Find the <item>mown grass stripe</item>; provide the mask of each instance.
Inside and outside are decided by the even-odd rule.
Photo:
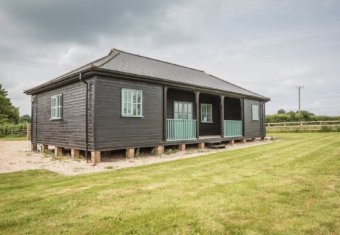
[[[225,152],[189,159],[127,169],[105,173],[66,177],[43,171],[34,171],[5,174],[0,174],[0,231],[5,234],[25,233],[44,234],[77,233],[92,234],[115,233],[158,234],[165,233],[189,234],[193,233],[210,234],[240,233],[291,234],[311,233],[316,234],[338,234],[340,227],[340,207],[339,203],[340,173],[339,155],[340,147],[340,133],[280,134],[281,141],[272,144]]]

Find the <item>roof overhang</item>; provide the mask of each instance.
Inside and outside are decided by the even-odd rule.
[[[24,91],[25,94],[29,95],[33,95],[50,90],[72,83],[79,81],[79,74],[82,74],[83,79],[88,79],[96,75],[108,77],[122,78],[126,79],[144,81],[142,82],[155,83],[170,86],[175,88],[184,89],[189,89],[193,90],[221,95],[226,95],[235,97],[252,99],[259,100],[266,102],[270,101],[270,98],[266,97],[260,97],[247,95],[224,90],[214,89],[208,87],[198,86],[180,82],[177,82],[161,78],[129,73],[118,71],[99,68],[93,66],[89,68],[67,76],[44,83],[40,85]]]

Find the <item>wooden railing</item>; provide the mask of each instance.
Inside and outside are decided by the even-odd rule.
[[[181,140],[185,140],[196,139],[196,120],[182,119],[167,119],[167,140],[170,141]]]
[[[269,131],[283,131],[281,132],[290,131],[315,131],[328,130],[332,131],[336,130],[340,130],[340,120],[334,120],[332,121],[310,121],[292,122],[288,122],[270,123],[266,123],[266,130]]]
[[[242,121],[240,120],[224,120],[224,137],[241,137],[242,135]]]

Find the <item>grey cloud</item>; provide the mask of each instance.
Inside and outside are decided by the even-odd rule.
[[[104,55],[113,47],[200,69],[245,87],[272,98],[266,109],[270,114],[280,108],[296,109],[296,84],[306,85],[303,91],[303,107],[310,108],[314,113],[340,115],[339,97],[334,96],[330,98],[329,94],[339,94],[340,81],[339,77],[340,43],[339,15],[340,5],[337,0],[297,0],[278,1],[264,0],[184,0],[165,1],[147,0],[126,1],[120,0],[113,1],[67,0],[54,1],[32,0],[23,1],[5,0],[0,2],[0,57],[13,58],[15,62],[26,61],[37,65],[46,64],[56,69],[40,66],[23,66],[18,64],[10,65],[0,61],[0,82],[8,87],[13,102],[20,107],[21,113],[29,113],[29,98],[21,93],[25,89],[68,71],[60,68],[78,66]]]
[[[158,10],[167,6],[168,4],[162,1],[149,0],[145,1],[103,0],[99,1],[85,0],[67,1],[69,0],[53,1],[34,0],[36,1],[6,1],[1,4],[2,11],[6,13],[10,20],[29,34],[37,41],[49,42],[58,42],[62,41],[90,43],[97,39],[99,35],[104,35],[109,34],[113,36],[118,36],[139,33],[135,31],[145,30],[148,25],[155,23],[152,19],[152,15]]]

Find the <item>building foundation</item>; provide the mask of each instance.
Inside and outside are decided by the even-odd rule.
[[[101,152],[99,151],[92,151],[91,154],[91,162],[94,163],[100,163],[101,161]]]
[[[41,151],[44,153],[45,152],[48,150],[48,145],[44,144],[43,143]]]
[[[76,158],[79,157],[80,153],[79,155],[80,152],[79,149],[71,149],[71,156],[72,158]]]
[[[205,147],[205,143],[199,143],[198,145],[198,149],[204,149]]]
[[[186,147],[186,145],[184,144],[180,144],[178,147],[179,151],[185,151]]]
[[[55,150],[55,156],[59,156],[63,154],[62,153],[63,148],[61,147],[57,147],[56,145]]]
[[[127,148],[126,151],[126,158],[134,158],[135,154],[135,149],[133,148]]]
[[[32,152],[33,151],[37,151],[37,144],[33,144],[32,142],[31,147]]]
[[[164,153],[164,146],[158,146],[154,148],[154,151],[156,155],[160,155]]]

